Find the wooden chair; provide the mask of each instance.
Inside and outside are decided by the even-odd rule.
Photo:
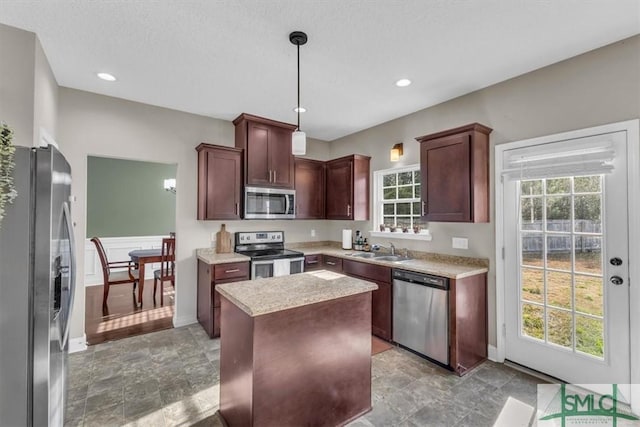
[[[95,244],[100,259],[103,272],[103,281],[104,285],[103,300],[103,307],[107,306],[107,302],[110,286],[120,284],[133,283],[133,290],[134,294],[139,279],[138,270],[134,268],[134,264],[130,261],[125,261],[109,262],[106,255],[103,245],[98,237],[94,237],[90,240]],[[121,269],[126,268],[128,270],[112,271],[112,269]]]
[[[154,294],[153,292],[154,305],[156,300],[156,290],[158,281],[160,282],[161,304],[163,306],[164,282],[169,280],[175,289],[175,238],[162,238],[161,264],[160,270],[154,271]]]

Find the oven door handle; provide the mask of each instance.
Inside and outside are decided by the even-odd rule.
[[[274,260],[265,260],[263,261],[251,261],[252,264],[257,265],[273,264],[274,262]]]

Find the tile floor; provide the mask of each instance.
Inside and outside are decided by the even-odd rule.
[[[219,339],[211,340],[199,325],[195,325],[156,332],[92,346],[86,351],[69,355],[69,390],[65,426],[223,426],[216,414],[219,397]],[[487,362],[471,373],[461,378],[402,349],[394,348],[373,356],[372,373],[373,410],[348,426],[353,427],[388,426],[492,426],[509,396],[534,407],[537,379],[496,363]]]

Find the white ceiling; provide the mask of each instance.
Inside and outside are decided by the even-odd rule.
[[[306,31],[310,41],[301,48],[301,104],[309,110],[301,117],[301,127],[310,137],[332,140],[616,41],[640,33],[640,2],[636,0],[271,0],[166,0],[54,1],[0,0],[0,22],[38,33],[59,85],[227,120],[245,112],[295,124],[296,84],[296,49],[287,38],[292,30]],[[106,83],[94,75],[101,70],[117,75],[118,82]],[[399,89],[393,83],[404,76],[413,80],[413,85]]]

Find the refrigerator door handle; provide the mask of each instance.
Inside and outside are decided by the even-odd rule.
[[[61,349],[64,349],[67,343],[69,336],[71,312],[73,308],[76,280],[76,262],[75,241],[73,229],[73,225],[68,202],[64,202],[63,207],[63,211],[64,221],[67,226],[67,230],[69,239],[70,265],[70,291],[69,289],[70,296],[67,316],[64,317],[66,322],[63,335],[61,342]]]

